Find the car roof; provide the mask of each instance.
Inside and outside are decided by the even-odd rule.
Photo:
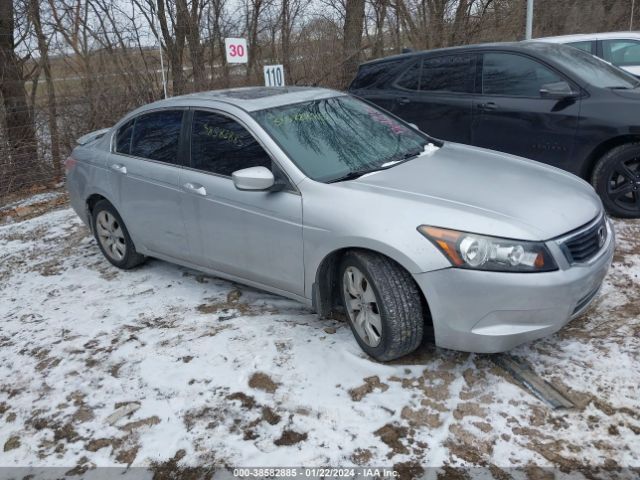
[[[389,56],[362,63],[362,65],[370,65],[383,62],[398,60],[403,60],[427,54],[431,55],[468,52],[496,49],[518,52],[529,51],[535,49],[537,53],[543,54],[548,53],[552,53],[552,48],[548,42],[539,42],[532,40],[533,41],[509,42],[500,42],[476,44],[459,46],[428,50],[417,51]]]
[[[536,41],[559,43],[563,43],[581,41],[590,41],[604,39],[640,39],[640,31],[620,31],[618,32],[604,32],[600,33],[578,34],[537,38]]]
[[[286,105],[342,95],[345,93],[323,88],[291,86],[292,87],[248,87],[206,91],[172,97],[146,105],[136,112],[143,110],[176,106],[183,106],[206,107],[215,102],[220,102],[230,104],[249,112]]]

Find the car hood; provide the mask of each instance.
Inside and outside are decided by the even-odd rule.
[[[601,201],[588,183],[569,173],[537,162],[494,151],[452,143],[445,143],[441,149],[388,169],[372,173],[343,184],[346,188],[369,191],[429,204],[421,217],[435,225],[491,235],[517,235],[519,239],[546,240],[559,236],[589,222],[602,211]]]

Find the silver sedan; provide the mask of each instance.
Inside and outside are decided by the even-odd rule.
[[[432,329],[437,346],[467,351],[496,353],[556,331],[591,304],[611,263],[615,236],[598,197],[587,183],[566,172],[512,155],[436,140],[381,109],[339,92],[322,88],[250,88],[199,93],[159,101],[131,112],[113,127],[83,136],[67,162],[67,182],[73,208],[92,230],[106,259],[124,270],[138,266],[149,255],[299,300],[313,307],[321,317],[344,313],[361,348],[377,360],[390,360],[409,353],[421,343],[425,330]]]

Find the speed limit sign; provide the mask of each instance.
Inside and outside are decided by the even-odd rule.
[[[226,57],[227,63],[248,63],[248,57],[247,44],[246,39],[242,38],[225,38],[225,45]]]
[[[263,67],[264,74],[265,86],[270,87],[277,86],[275,87],[280,87],[285,85],[284,78],[284,69],[282,65],[269,65]]]

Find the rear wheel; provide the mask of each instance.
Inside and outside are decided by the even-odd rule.
[[[107,200],[100,200],[94,207],[92,212],[93,232],[100,248],[105,257],[114,265],[119,268],[126,269],[134,268],[144,262],[145,257],[137,252],[122,219],[114,207]]]
[[[370,252],[358,251],[349,251],[343,258],[340,269],[342,299],[352,331],[360,347],[368,354],[377,360],[386,361],[406,355],[418,347],[423,337],[424,321],[424,313],[419,290],[410,274],[390,259]]]
[[[623,145],[612,149],[598,161],[594,170],[592,184],[600,196],[607,211],[616,217],[629,218],[640,217],[640,143],[636,142]]]

